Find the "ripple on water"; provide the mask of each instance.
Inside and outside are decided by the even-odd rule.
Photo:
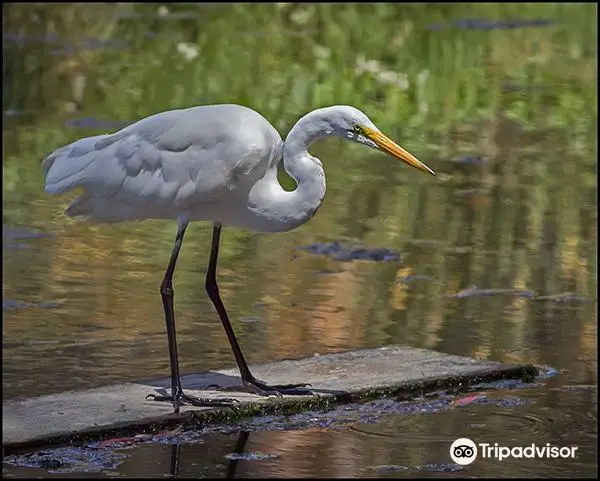
[[[438,443],[451,444],[457,437],[456,433],[485,442],[484,435],[496,425],[502,425],[504,433],[517,433],[518,439],[529,438],[539,438],[551,432],[547,429],[548,421],[537,414],[526,410],[527,402],[499,398],[497,399],[489,398],[484,401],[475,403],[483,406],[477,407],[472,404],[466,409],[462,407],[452,408],[452,404],[448,404],[446,410],[441,410],[434,416],[402,416],[395,414],[388,414],[381,418],[377,424],[364,423],[353,425],[349,429],[363,435],[379,437],[398,438],[403,444],[424,443]],[[439,416],[451,417],[457,428],[446,434],[439,434]],[[519,410],[509,409],[516,405],[525,406]]]
[[[455,409],[445,409],[433,416],[402,416],[392,415],[382,417],[377,424],[358,424],[351,427],[352,431],[366,437],[387,437],[386,445],[398,444],[399,448],[394,450],[402,460],[403,452],[423,452],[423,458],[443,462],[449,455],[447,450],[453,441],[460,437],[468,438],[477,443],[487,443],[492,447],[496,445],[510,448],[534,446],[541,448],[548,446],[577,448],[575,458],[556,459],[552,457],[531,459],[512,457],[501,460],[487,456],[484,460],[481,448],[477,460],[466,469],[473,476],[519,476],[523,475],[548,476],[566,476],[575,473],[589,472],[596,459],[597,412],[582,410],[579,414],[567,413],[559,408],[564,399],[556,398],[556,410],[537,404],[534,391],[530,391],[520,398],[509,397],[500,393],[468,397],[476,397],[481,401],[469,403],[465,408],[454,401]],[[417,470],[404,462],[395,465],[370,467],[381,474]],[[574,397],[579,391],[568,390],[556,393]],[[518,409],[511,408],[516,399],[523,401]],[[444,433],[440,433],[440,426],[445,426]],[[587,423],[589,430],[581,430]]]

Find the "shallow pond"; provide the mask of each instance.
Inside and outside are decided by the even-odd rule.
[[[556,374],[515,390],[507,386],[462,404],[458,395],[433,407],[424,399],[397,409],[384,404],[371,405],[373,416],[357,416],[342,424],[323,422],[318,412],[283,430],[264,429],[264,423],[279,426],[272,418],[232,428],[231,432],[201,432],[172,445],[177,436],[111,451],[93,459],[89,455],[65,465],[32,454],[32,463],[4,463],[3,475],[42,476],[87,474],[133,476],[308,476],[593,476],[597,469],[597,201],[596,164],[568,131],[524,130],[502,116],[486,125],[459,128],[440,146],[412,139],[396,139],[439,173],[431,178],[378,154],[331,139],[317,144],[312,152],[323,160],[328,182],[327,194],[320,211],[309,223],[289,233],[271,235],[224,227],[218,273],[221,294],[246,357],[253,363],[393,344],[403,344],[494,361],[546,365]],[[6,116],[4,137],[3,270],[3,399],[22,398],[169,375],[167,343],[159,286],[176,236],[175,222],[152,221],[98,227],[62,215],[73,194],[52,198],[44,193],[40,157],[61,145],[52,139],[93,135],[124,119],[92,119],[90,112],[34,120],[35,114]],[[174,278],[176,323],[182,372],[187,373],[235,365],[228,341],[203,287],[212,228],[198,223],[189,227]],[[480,460],[462,468],[450,459],[449,446],[460,436],[502,446],[577,446],[576,458]]]

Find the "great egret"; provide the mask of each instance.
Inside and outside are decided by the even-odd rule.
[[[171,396],[153,396],[158,401],[172,401],[176,413],[184,401],[197,405],[227,404],[234,400],[226,399],[218,401],[195,398],[184,393],[180,381],[174,318],[172,277],[187,226],[190,221],[213,221],[212,243],[205,286],[224,327],[239,369],[243,385],[261,394],[305,394],[304,384],[270,386],[254,377],[245,360],[220,297],[216,279],[217,258],[222,225],[234,225],[260,231],[284,232],[302,225],[313,216],[323,201],[326,188],[325,176],[321,161],[308,153],[309,146],[320,137],[337,136],[383,151],[424,172],[435,175],[433,171],[383,134],[363,112],[351,106],[332,106],[315,110],[300,118],[283,141],[275,128],[258,112],[243,106],[226,104],[194,107],[163,112],[147,117],[112,134],[83,138],[57,150],[43,160],[46,193],[57,194],[82,186],[84,193],[65,210],[68,216],[84,216],[94,222],[106,223],[147,219],[175,219],[178,223],[176,240],[160,289],[165,314],[171,369]],[[277,167],[282,162],[287,173],[296,181],[297,187],[292,191],[283,190],[277,179]]]

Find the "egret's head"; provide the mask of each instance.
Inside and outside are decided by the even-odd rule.
[[[335,135],[382,151],[424,172],[436,175],[432,170],[381,132],[365,114],[356,108],[349,106],[335,106],[322,109],[324,115],[327,119],[326,135]]]

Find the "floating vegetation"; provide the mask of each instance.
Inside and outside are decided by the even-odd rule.
[[[22,455],[13,455],[4,457],[3,462],[17,467],[41,468],[46,469],[49,473],[62,474],[80,472],[95,473],[115,469],[128,457],[124,454],[110,449],[96,449],[85,447],[70,446],[49,449],[30,453]]]
[[[387,248],[374,248],[358,247],[354,248],[348,247],[337,241],[326,243],[319,242],[305,246],[298,247],[299,250],[304,250],[317,255],[324,255],[329,257],[334,260],[346,262],[356,260],[363,260],[379,262],[397,262],[401,259],[399,254]]]

